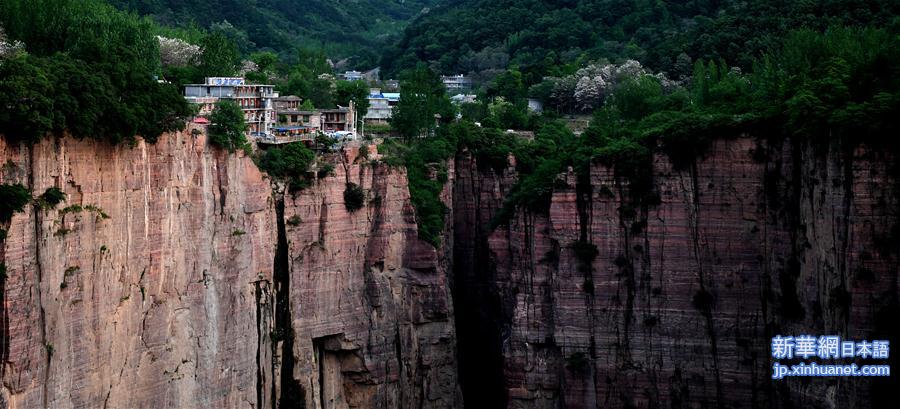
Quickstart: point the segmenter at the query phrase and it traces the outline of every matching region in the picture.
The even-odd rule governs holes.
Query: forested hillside
[[[267,49],[281,53],[288,54],[297,47],[316,48],[323,46],[331,56],[356,56],[362,65],[375,63],[380,55],[373,49],[395,39],[391,36],[400,31],[407,21],[419,14],[436,0],[364,0],[342,1],[316,0],[131,0],[108,0],[115,6],[151,16],[161,24],[174,27],[195,24],[204,30],[215,26],[230,33],[244,53],[259,49]]]
[[[691,0],[669,1],[639,0],[459,0],[443,5],[411,24],[396,47],[385,54],[382,65],[390,74],[412,66],[424,60],[440,72],[475,72],[507,68],[508,64],[517,65],[524,74],[526,83],[539,83],[541,76],[569,74],[585,62],[604,58],[612,60],[635,59],[655,71],[666,71],[673,77],[690,74],[693,60],[722,58],[731,65],[749,68],[754,58],[778,45],[782,36],[789,30],[800,28],[819,30],[836,25],[896,25],[898,2],[890,0],[824,0],[802,1],[764,0],[753,1],[731,0]]]

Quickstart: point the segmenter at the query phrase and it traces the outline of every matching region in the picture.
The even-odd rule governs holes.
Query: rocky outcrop
[[[456,299],[462,385],[466,396],[485,396],[493,405],[525,408],[668,407],[870,407],[897,384],[889,379],[771,380],[770,339],[775,334],[837,334],[856,339],[898,339],[898,223],[900,219],[895,156],[865,147],[815,146],[794,141],[766,141],[743,137],[715,141],[705,158],[677,169],[662,155],[654,159],[654,190],[660,199],[633,203],[629,182],[605,166],[592,166],[589,181],[580,183],[571,173],[553,195],[549,214],[519,213],[509,225],[490,232],[485,229],[516,177],[511,169],[500,175],[478,171],[473,159],[466,154],[457,159],[454,203]]]
[[[405,172],[359,157],[354,149],[348,149],[333,175],[294,195],[286,193],[284,212],[289,253],[291,325],[293,329],[293,386],[281,383],[296,393],[285,398],[301,400],[309,408],[447,408],[462,406],[456,379],[455,332],[446,269],[448,261],[443,252],[418,239],[414,211],[410,202]],[[344,193],[348,182],[361,186],[366,193],[363,208],[350,212],[345,204]]]
[[[889,400],[898,378],[860,379],[771,380],[770,339],[775,334],[837,334],[848,338],[898,340],[900,219],[897,157],[877,149],[739,137],[714,141],[705,157],[677,168],[663,155],[653,162],[653,189],[641,192],[611,168],[595,165],[586,179],[567,173],[557,185],[547,213],[519,212],[506,227],[488,228],[517,177],[512,167],[501,174],[482,169],[464,152],[451,164],[444,197],[451,210],[446,234],[438,250],[419,239],[405,172],[368,159],[352,147],[334,157],[335,172],[297,193],[283,193],[246,156],[209,149],[201,132],[164,135],[156,145],[112,146],[85,140],[52,137],[32,147],[0,145],[0,183],[23,183],[37,196],[52,186],[67,192],[67,201],[52,209],[29,206],[1,228],[9,232],[0,242],[0,261],[7,272],[0,281],[0,407],[179,407],[462,408],[464,392],[472,407],[556,408],[709,407],[869,407]],[[360,209],[350,211],[344,198],[349,183],[366,193]]]
[[[247,157],[207,149],[204,137],[180,133],[165,135],[154,146],[141,142],[129,147],[69,138],[49,138],[34,146],[9,146],[0,140],[3,183],[23,183],[37,196],[53,185],[67,193],[68,199],[54,209],[41,210],[31,206],[13,218],[0,256],[7,269],[3,293],[3,362],[0,406],[13,408],[120,407],[257,407],[258,393],[270,379],[259,379],[258,290],[267,288],[271,278],[276,227],[269,183]]]
[[[51,137],[34,146],[7,146],[0,138],[0,184],[22,183],[36,196],[55,186],[67,193],[67,201],[50,210],[30,206],[3,227],[9,236],[0,240],[0,260],[8,271],[0,283],[2,374],[0,408],[103,407],[115,408],[163,407],[450,408],[462,406],[455,365],[455,332],[446,271],[451,259],[419,239],[404,172],[356,159],[353,148],[333,175],[317,181],[309,189],[284,197],[243,153],[231,154],[208,147],[204,134],[177,133],[163,136],[157,143],[115,147],[87,140]],[[362,209],[348,213],[343,200],[347,181],[361,185],[368,196]]]

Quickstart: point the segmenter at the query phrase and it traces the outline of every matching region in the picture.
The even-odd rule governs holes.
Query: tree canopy
[[[217,103],[215,108],[209,118],[211,123],[208,129],[210,142],[231,152],[233,152],[238,149],[244,149],[248,144],[245,135],[247,128],[242,110],[235,102],[228,100],[222,100]]]
[[[191,112],[179,89],[172,85],[158,83],[156,79],[159,69],[159,48],[152,23],[135,15],[120,12],[98,0],[10,0],[0,3],[0,23],[9,38],[24,43],[26,52],[0,63],[0,100],[4,106],[0,113],[0,132],[13,141],[35,142],[48,133],[68,131],[77,137],[90,137],[116,143],[129,140],[138,135],[151,142],[164,132],[183,128],[182,118]]]
[[[400,100],[394,109],[391,124],[402,136],[408,139],[428,135],[438,124],[439,120],[447,121],[453,118],[454,111],[446,92],[445,88],[438,74],[421,64],[415,69],[404,72],[401,76],[403,88]],[[441,115],[438,121],[436,115]]]

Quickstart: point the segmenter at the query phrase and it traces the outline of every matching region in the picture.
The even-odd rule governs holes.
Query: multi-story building
[[[453,91],[467,90],[471,89],[473,85],[473,81],[468,77],[464,75],[460,74],[459,75],[445,76],[441,77],[443,83],[448,90]]]
[[[383,93],[379,88],[374,88],[370,90],[370,94],[368,98],[369,106],[367,113],[364,118],[367,124],[386,124],[392,116],[393,108],[399,103],[400,93]]]
[[[344,132],[356,133],[356,121],[355,108],[352,100],[349,107],[339,107],[335,109],[324,109],[320,111],[321,115],[322,131],[327,133]]]
[[[353,70],[355,71],[347,71],[339,76],[341,77],[341,78],[347,81],[356,81],[361,80],[364,78],[364,74],[362,72]]]
[[[203,84],[189,84],[185,86],[185,97],[188,102],[199,105],[199,111],[198,116],[205,117],[210,115],[220,100],[232,100],[242,109],[248,128],[248,135],[257,137],[269,135],[272,127],[277,121],[273,99],[278,97],[273,85],[247,84],[244,78],[224,77],[208,77]]]

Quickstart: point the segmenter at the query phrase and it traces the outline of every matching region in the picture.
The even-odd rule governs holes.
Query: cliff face
[[[632,206],[627,181],[605,166],[592,167],[588,183],[579,183],[571,173],[553,195],[549,214],[521,213],[507,226],[488,234],[486,228],[516,178],[512,169],[501,175],[479,172],[470,156],[457,158],[454,204],[455,242],[455,273],[461,379],[466,396],[484,396],[494,404],[526,408],[663,407],[866,407],[888,396],[891,379],[771,380],[770,342],[772,335],[836,334],[855,339],[898,339],[898,224],[900,220],[895,161],[888,153],[864,148],[849,150],[836,145],[816,148],[802,143],[757,141],[747,138],[715,141],[706,157],[680,170],[660,155],[654,162],[654,180],[660,204]]]
[[[0,138],[1,182],[25,184],[36,197],[52,186],[60,187],[69,198],[55,209],[40,210],[31,205],[3,228],[10,231],[0,247],[0,260],[8,270],[0,288],[2,372],[0,407],[285,407],[334,408],[457,407],[462,403],[456,381],[455,334],[446,273],[449,258],[418,240],[404,172],[360,163],[351,163],[297,195],[277,193],[248,157],[208,148],[204,136],[179,133],[164,136],[154,146],[112,147],[94,142],[51,138],[31,148],[5,145]],[[361,185],[369,195],[364,208],[351,214],[345,209],[343,195],[347,180]]]
[[[0,141],[0,161],[6,164],[2,171],[3,183],[23,183],[37,196],[53,185],[61,188],[69,199],[53,210],[37,210],[32,206],[14,217],[0,255],[8,270],[3,293],[3,344],[2,405],[14,408],[61,407],[250,407],[257,401],[258,345],[255,287],[271,278],[276,229],[269,185],[249,159],[206,149],[204,139],[180,133],[165,136],[156,144],[119,147],[68,138],[49,139],[33,147],[11,147]]]
[[[157,144],[116,147],[68,138],[49,139],[31,148],[0,144],[0,183],[22,183],[37,196],[53,185],[66,191],[68,200],[53,210],[29,206],[5,225],[0,257],[8,272],[0,284],[1,407],[184,407],[461,408],[460,386],[475,407],[568,408],[623,407],[869,407],[890,398],[897,379],[771,380],[769,349],[772,335],[836,334],[853,339],[897,339],[900,202],[895,156],[879,150],[741,138],[715,141],[706,157],[678,169],[661,155],[654,162],[654,188],[659,203],[632,203],[629,182],[607,167],[595,166],[581,182],[571,173],[556,188],[548,214],[521,213],[495,232],[487,228],[517,178],[512,168],[499,175],[482,172],[466,153],[456,158],[444,196],[451,209],[446,236],[439,250],[419,240],[404,171],[369,162],[352,148],[335,158],[336,172],[298,193],[280,193],[243,154],[231,155],[207,147],[204,136],[179,133],[164,136]],[[348,212],[343,195],[348,182],[363,187],[366,197],[360,210]]]
[[[295,195],[285,194],[284,212],[289,254],[291,326],[295,334],[292,349],[296,360],[293,369],[282,383],[285,399],[299,399],[311,408],[447,408],[460,406],[461,398],[457,384],[455,334],[446,267],[448,258],[418,238],[414,210],[411,206],[405,172],[359,158],[355,149],[348,149],[332,176]],[[347,210],[344,199],[345,183],[355,183],[367,191],[364,206],[353,213]]]

